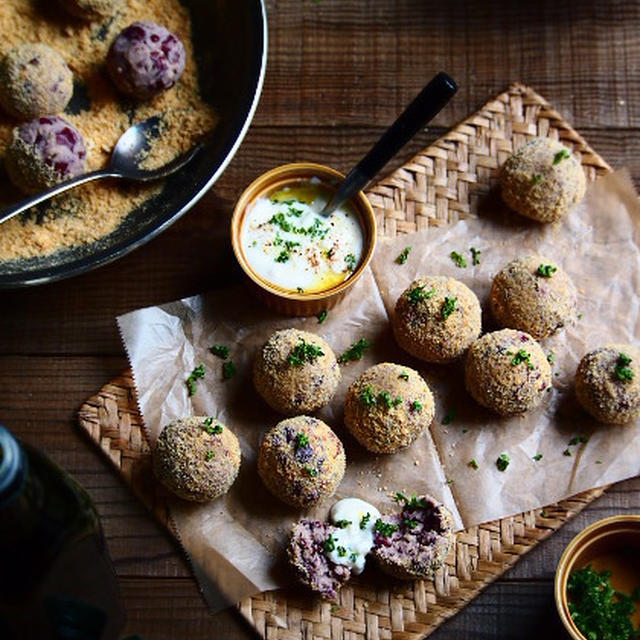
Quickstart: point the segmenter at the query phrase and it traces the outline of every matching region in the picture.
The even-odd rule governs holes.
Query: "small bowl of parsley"
[[[621,515],[611,517],[594,523],[586,528],[571,541],[561,556],[555,575],[554,594],[559,615],[569,635],[576,640],[627,640],[640,637],[640,515]]]

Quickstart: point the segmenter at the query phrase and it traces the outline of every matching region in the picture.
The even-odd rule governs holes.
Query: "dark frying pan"
[[[162,192],[130,212],[115,230],[98,241],[82,246],[64,249],[51,255],[0,263],[0,289],[40,284],[77,275],[117,259],[150,240],[174,222],[194,205],[220,176],[234,155],[249,126],[259,99],[266,65],[267,49],[267,22],[263,0],[180,0],[191,12],[193,42],[203,97],[214,106],[220,118],[214,133],[188,166],[167,180]]]

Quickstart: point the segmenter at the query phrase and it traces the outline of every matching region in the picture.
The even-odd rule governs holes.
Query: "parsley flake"
[[[346,270],[351,272],[355,270],[356,263],[356,259],[354,254],[350,253],[345,256],[345,260]]]
[[[553,273],[557,272],[558,269],[554,265],[541,263],[536,270],[536,274],[541,277],[547,278],[551,278]]]
[[[326,320],[327,316],[327,310],[321,310],[316,316],[318,324],[321,324]]]
[[[633,361],[630,357],[624,353],[620,352],[614,372],[617,379],[625,382],[632,381],[634,377],[634,371],[627,366]]]
[[[468,463],[468,466],[475,470],[476,470],[480,467],[479,466],[477,462],[473,457]]]
[[[216,453],[212,450],[210,450],[206,452],[205,459],[208,462],[212,460],[215,454]]]
[[[455,251],[450,252],[450,257],[455,264],[460,268],[466,268],[467,266],[466,260],[464,258],[461,254]]]
[[[323,548],[326,553],[330,552],[335,550],[335,540],[332,535],[331,533],[328,538],[323,541]]]
[[[223,345],[219,344],[215,344],[209,348],[210,353],[224,360],[228,359],[229,353],[229,348]]]
[[[236,370],[235,366],[233,362],[229,360],[223,363],[222,372],[222,376],[223,380],[227,380],[231,378],[235,375]]]
[[[309,439],[307,435],[301,432],[298,432],[295,437],[295,448],[297,449],[305,446],[309,444]]]
[[[454,312],[455,308],[455,304],[457,300],[457,297],[445,297],[444,301],[441,308],[441,315],[443,320],[445,320]]]
[[[403,251],[396,257],[395,261],[397,264],[402,265],[406,263],[409,254],[412,248],[411,246],[408,246],[403,249]]]
[[[544,454],[538,453],[536,455],[532,456],[532,459],[537,462],[538,461],[542,459],[543,455]]]
[[[510,460],[509,456],[505,453],[501,453],[498,457],[496,461],[496,466],[499,471],[504,472],[507,468],[509,466]]]
[[[344,519],[338,521],[334,524],[339,528],[345,528],[352,524],[352,521]]]
[[[558,164],[564,159],[568,159],[570,156],[568,150],[563,148],[555,154],[553,162],[553,166]]]
[[[304,469],[307,474],[311,477],[316,477],[317,475],[317,470],[313,468],[308,465],[305,465]]]
[[[528,369],[533,370],[534,367],[530,360],[531,355],[527,351],[523,349],[519,349],[517,353],[513,357],[511,361],[512,366],[516,366],[522,363],[526,364]],[[513,355],[512,354],[508,352],[509,355]]]
[[[410,406],[411,410],[420,412],[421,411],[423,407],[421,403],[417,400],[413,400],[415,401],[412,401]]]
[[[295,346],[291,352],[287,357],[287,363],[291,366],[298,367],[302,366],[306,362],[312,363],[319,357],[324,355],[324,352],[316,345],[307,342],[301,338],[299,343]]]
[[[399,374],[398,378],[403,380],[408,381],[409,377],[409,376],[408,372],[404,371]]]
[[[435,289],[431,289],[430,291],[426,292],[424,290],[426,285],[419,285],[414,287],[407,292],[406,296],[408,300],[411,305],[416,306],[420,302],[429,298],[435,293]]]
[[[480,263],[480,255],[482,252],[476,248],[472,246],[469,250],[471,252],[472,256],[472,265],[479,265]]]
[[[541,183],[542,181],[542,175],[540,174],[534,174],[531,181],[533,187]]]
[[[365,530],[368,523],[370,521],[371,515],[368,511],[361,519],[359,525],[360,530]]]
[[[365,406],[371,406],[375,405],[376,399],[371,386],[367,384],[359,395],[359,402]]]
[[[365,350],[370,346],[366,339],[362,338],[352,344],[346,351],[339,356],[338,361],[341,365],[350,361],[356,361],[361,359]]]
[[[399,529],[398,525],[386,523],[379,518],[375,522],[373,530],[386,538],[390,536]]]
[[[195,385],[196,380],[201,379],[205,377],[205,369],[203,364],[198,365],[200,366],[195,367],[191,373],[187,378],[185,382],[188,390],[188,396],[190,397],[194,395],[196,390]]]

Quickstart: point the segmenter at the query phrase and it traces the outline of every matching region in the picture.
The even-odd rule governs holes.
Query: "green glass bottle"
[[[116,580],[96,511],[88,495],[76,481],[37,450],[18,442],[9,431],[0,425],[0,638],[10,640],[112,640],[118,637],[124,626],[125,617],[119,596]]]

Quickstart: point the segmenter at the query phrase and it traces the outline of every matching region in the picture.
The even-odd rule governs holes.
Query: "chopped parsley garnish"
[[[556,364],[555,363],[555,359],[554,352],[549,352],[547,355],[547,360],[550,365]]]
[[[368,511],[361,519],[359,525],[360,530],[365,530],[368,523],[370,521],[371,515]]]
[[[572,455],[570,450],[567,448],[563,451],[563,455],[569,457]]]
[[[310,477],[316,477],[317,475],[317,470],[313,468],[306,464],[304,468]]]
[[[573,446],[582,443],[582,444],[586,444],[589,440],[589,436],[583,435],[580,435],[572,437],[568,443],[569,446]]]
[[[597,460],[596,459],[595,464],[602,464],[602,461],[601,460]]]
[[[225,360],[228,358],[229,352],[229,348],[223,345],[219,344],[215,344],[208,349],[212,354]]]
[[[212,460],[215,455],[215,453],[213,450],[209,450],[206,452],[205,459],[208,462]]]
[[[476,470],[480,467],[479,466],[477,462],[473,457],[468,463],[468,466],[475,470]]]
[[[303,447],[309,444],[309,439],[307,435],[303,433],[299,432],[298,432],[295,437],[295,448],[297,449],[301,447]]]
[[[408,381],[409,377],[409,376],[408,372],[404,371],[399,374],[398,378],[403,380]]]
[[[345,528],[352,524],[352,521],[344,519],[338,521],[334,524],[339,528]]]
[[[454,312],[455,308],[455,304],[457,300],[457,297],[445,297],[444,301],[441,308],[441,317],[445,320]]]
[[[349,557],[351,562],[355,563],[357,560],[357,553],[353,552],[352,552]]]
[[[407,259],[412,247],[408,246],[403,249],[403,251],[396,257],[395,261],[397,264],[402,265],[406,263]]]
[[[418,499],[416,495],[412,493],[412,497],[410,499],[401,492],[397,492],[394,497],[395,502],[404,502],[404,507],[409,511],[414,511],[419,508],[426,508],[429,506],[424,498]]]
[[[289,252],[288,252],[284,250],[280,252],[280,253],[275,259],[276,262],[281,263],[286,263],[289,259]]]
[[[632,381],[634,377],[634,371],[627,366],[633,361],[628,355],[620,352],[614,372],[617,379],[621,381]]]
[[[313,224],[308,227],[297,227],[293,225],[285,218],[285,214],[281,212],[278,212],[271,217],[268,222],[280,228],[284,232],[288,232],[300,235],[307,235],[313,238],[324,238],[328,231],[328,229],[317,217],[314,221]]]
[[[366,339],[362,338],[352,344],[346,351],[339,356],[338,362],[342,364],[346,363],[350,361],[356,361],[361,359],[363,354],[366,349],[370,346]]]
[[[466,268],[467,266],[466,260],[464,258],[461,254],[455,251],[450,252],[450,257],[455,264],[460,268]]]
[[[373,530],[381,535],[385,537],[389,537],[396,531],[399,529],[398,525],[386,523],[379,518],[375,522]]]
[[[517,353],[514,355],[510,352],[507,352],[508,355],[513,355],[511,362],[512,366],[516,366],[522,363],[526,363],[528,369],[532,370],[534,367],[530,360],[531,355],[527,351],[523,349],[519,349]]]
[[[235,364],[231,361],[224,361],[222,369],[222,374],[223,380],[227,380],[233,377],[236,371]]]
[[[430,291],[426,292],[424,290],[426,285],[418,285],[407,292],[406,296],[409,301],[411,305],[415,306],[417,303],[429,298],[435,293],[435,289],[431,289]]]
[[[359,395],[359,400],[363,405],[368,406],[372,406],[376,404],[376,399],[371,386],[367,385]]]
[[[388,408],[391,408],[392,404],[391,398],[389,392],[385,390],[379,393],[377,397],[377,401],[378,403],[383,405]]]
[[[536,455],[532,456],[532,459],[537,462],[538,461],[542,459],[543,455],[544,454],[538,453]]]
[[[334,613],[338,611],[339,610],[339,606],[337,604],[333,604],[332,606],[331,604],[331,612]],[[314,4],[318,3],[314,0],[311,0],[315,3]]]
[[[505,453],[501,453],[498,457],[496,461],[496,466],[499,471],[504,472],[507,468],[510,462],[510,457]]]
[[[403,520],[403,524],[406,528],[410,529],[414,529],[418,524],[418,521],[414,519],[405,519]]]
[[[345,557],[347,553],[346,549],[342,546],[338,546],[337,549],[336,548],[339,557]]]
[[[535,186],[539,184],[542,180],[542,175],[540,174],[534,174],[534,176],[532,178],[532,186]]]
[[[195,385],[196,380],[201,379],[205,377],[205,369],[203,364],[198,365],[200,366],[195,367],[191,373],[187,378],[185,382],[188,390],[188,396],[190,397],[194,395],[196,390]]]
[[[355,269],[356,263],[356,259],[354,254],[350,253],[345,256],[345,260],[346,270],[349,271],[354,271]]]
[[[538,267],[536,273],[538,276],[546,278],[551,278],[553,273],[557,272],[557,267],[553,266],[555,265],[541,263]]]
[[[443,425],[447,425],[451,424],[455,417],[455,410],[454,408],[450,408],[442,419],[441,424]]]
[[[324,352],[316,345],[307,342],[301,338],[299,343],[295,346],[291,352],[287,357],[287,363],[291,366],[298,367],[302,366],[306,362],[312,363],[319,357],[324,355]]]
[[[469,250],[471,252],[472,256],[472,265],[479,265],[480,263],[480,257],[481,251],[476,248],[472,246]]]
[[[321,310],[316,316],[318,323],[318,324],[322,324],[326,319],[327,317],[327,310]]]
[[[323,548],[325,552],[330,552],[335,550],[335,541],[331,533],[328,538],[323,541]]]
[[[567,582],[568,606],[571,618],[578,629],[588,640],[627,640],[638,637],[638,630],[634,628],[630,617],[635,611],[632,597],[615,590],[610,583],[611,572],[607,570],[599,572],[588,565],[583,568],[570,574]]]
[[[203,422],[202,428],[207,434],[212,435],[216,435],[222,433],[223,429],[220,424],[212,425],[213,418],[208,418]]]
[[[553,162],[553,166],[558,164],[564,159],[566,159],[570,157],[568,150],[563,148],[555,154]]]
[[[422,410],[423,406],[422,405],[418,400],[415,400],[411,402],[410,406],[411,410],[418,411],[418,412]]]

